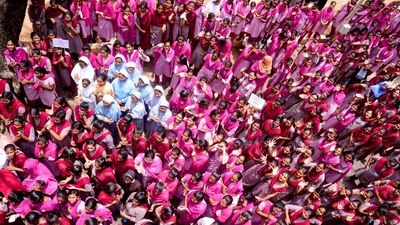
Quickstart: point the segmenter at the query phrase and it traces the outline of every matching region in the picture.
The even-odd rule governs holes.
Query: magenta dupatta
[[[27,70],[29,71],[22,71],[20,67],[18,69],[18,75],[21,81],[23,80],[27,80],[29,81],[33,80],[34,76],[34,70],[32,69]]]
[[[235,183],[231,181],[231,179],[234,174],[233,172],[226,172],[228,173],[224,173],[221,178],[224,184],[228,187],[228,191],[227,194],[234,195],[236,195],[242,192],[243,191],[243,187],[242,180],[239,180],[239,181]]]
[[[222,65],[222,63],[220,59],[216,59],[218,60],[214,62],[211,61],[211,54],[207,54],[204,59],[204,63],[205,62],[203,66],[204,67],[211,71],[219,70],[219,69]]]
[[[152,178],[157,178],[161,172],[162,170],[162,162],[160,158],[156,156],[153,161],[151,164],[150,162],[150,164],[144,161],[144,154],[140,154],[137,156],[139,156],[142,162],[143,168],[145,169],[149,176],[154,177]]]
[[[3,54],[5,57],[7,62],[14,62],[19,63],[23,60],[28,60],[28,56],[29,57],[25,50],[21,47],[16,47],[16,49],[15,50],[11,52],[7,49],[3,52]]]
[[[39,176],[40,175],[46,175],[50,177],[54,177],[52,173],[46,166],[35,159],[30,158],[26,160],[24,166],[24,172],[28,174],[31,178],[35,178]]]
[[[46,149],[41,149],[37,143],[35,145],[35,155],[37,158],[41,150],[48,156],[48,160],[50,161],[54,161],[57,157],[57,145],[51,141],[49,139],[48,144],[45,148]]]
[[[80,18],[86,22],[86,25],[91,26],[92,26],[91,13],[89,9],[89,8],[88,4],[84,1],[83,1],[80,7],[80,11],[82,14],[83,18]],[[77,8],[76,1],[73,1],[70,7],[71,12],[73,12],[75,16],[77,12]]]
[[[188,201],[187,205],[189,210],[189,212],[193,217],[197,218],[201,216],[206,211],[207,205],[205,201],[203,200],[200,202],[196,203],[192,202],[192,198],[195,192],[196,191],[190,191],[188,194]]]
[[[162,193],[156,194],[154,191],[156,183],[154,182],[147,187],[147,191],[149,192],[151,200],[155,203],[161,203],[164,205],[169,205],[169,193],[167,189],[164,189],[160,192]]]
[[[31,203],[29,199],[28,198],[24,198],[22,202],[18,204],[12,203],[9,206],[9,208],[15,212],[17,214],[23,215],[24,216],[30,212],[32,211]]]
[[[215,194],[221,194],[222,192],[222,186],[220,182],[220,181],[217,180],[216,182],[212,183],[209,181],[211,174],[210,172],[205,172],[203,176],[204,189],[204,193],[208,195],[208,196],[212,196]]]
[[[202,190],[204,185],[204,182],[202,181],[201,180],[196,183],[193,183],[191,180],[192,174],[186,174],[182,179],[182,181],[186,182],[188,189],[193,190]]]

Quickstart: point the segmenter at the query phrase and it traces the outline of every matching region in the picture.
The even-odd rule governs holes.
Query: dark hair
[[[163,183],[161,182],[157,182],[155,186],[154,190],[157,190],[161,191],[165,189],[165,187]]]
[[[48,137],[44,135],[40,135],[37,137],[37,141],[48,142]]]
[[[4,92],[1,97],[1,98],[6,99],[12,101],[14,100],[14,97],[12,93],[10,92]]]
[[[86,219],[84,223],[84,225],[98,225],[99,223],[99,222],[96,217],[90,217]]]
[[[37,225],[38,223],[39,225],[40,214],[38,212],[34,211],[30,212],[25,216],[25,221],[31,224]]]
[[[6,152],[8,150],[12,150],[16,151],[16,148],[14,144],[7,144],[6,146],[5,144],[4,151]]]
[[[143,191],[138,191],[140,192],[137,192],[134,196],[135,199],[141,204],[145,204],[147,201],[147,192]]]
[[[57,197],[63,198],[65,201],[67,199],[68,193],[66,190],[59,190],[57,193]]]
[[[21,203],[24,199],[24,192],[18,191],[12,191],[8,196],[8,198],[9,202],[14,203]]]
[[[32,115],[39,115],[40,114],[40,110],[37,108],[31,108],[30,113]]]
[[[90,138],[86,140],[86,145],[92,145],[96,146],[96,144],[97,144],[95,139],[91,138]]]
[[[175,146],[175,148],[174,146],[171,150],[171,152],[175,152],[176,154],[181,155],[181,149],[180,148]]]
[[[32,203],[38,203],[42,201],[45,195],[43,192],[39,191],[32,191],[29,195],[29,199],[30,199]]]
[[[20,66],[23,67],[27,67],[28,69],[31,68],[32,65],[30,61],[26,60],[22,60],[20,63]]]
[[[248,222],[249,221],[252,219],[252,213],[248,210],[243,212],[242,211],[241,216],[242,216],[246,218]]]
[[[177,169],[173,168],[169,171],[169,174],[173,174],[171,175],[175,178],[179,175],[179,171]]]
[[[213,171],[211,174],[211,176],[214,176],[218,181],[221,177],[221,174],[216,171]]]
[[[80,196],[80,192],[78,190],[72,189],[73,190],[69,190],[68,195],[68,196],[72,195],[76,195],[78,198]]]
[[[82,46],[82,51],[86,51],[87,50],[91,51],[91,47],[88,45],[86,44]]]
[[[85,202],[85,208],[90,208],[88,209],[94,210],[97,206],[98,201],[96,199],[92,198],[88,198]]]
[[[81,132],[82,132],[86,129],[85,128],[81,121],[76,121],[72,123],[72,127],[70,128],[78,130]]]
[[[128,114],[124,116],[123,119],[125,122],[130,123],[131,123],[133,119],[131,114]]]
[[[121,41],[117,40],[115,40],[114,44],[113,42],[113,47],[121,46],[122,45]]]
[[[103,130],[104,128],[104,122],[100,120],[96,120],[92,123],[92,127],[97,129],[99,130]]]
[[[74,165],[71,169],[71,173],[74,175],[79,175],[81,174],[83,170],[81,165],[77,164],[78,165]]]
[[[116,183],[112,182],[110,182],[106,184],[105,190],[108,194],[112,194],[113,193],[117,190],[117,186]]]
[[[188,60],[186,55],[185,54],[181,54],[179,58],[179,61],[181,65],[186,65],[184,66],[188,67]]]
[[[188,138],[192,138],[192,130],[188,129],[186,129],[182,132],[184,133],[188,136],[190,137]]]
[[[201,149],[206,150],[207,149],[209,145],[207,141],[203,139],[202,139],[198,141],[198,144]]]
[[[190,94],[189,91],[185,90],[181,90],[179,94],[180,97],[183,98],[187,98],[189,95]],[[183,112],[182,110],[181,112]]]
[[[39,37],[42,41],[42,35],[38,32],[34,32],[36,31],[32,32],[31,32],[30,36],[32,40],[34,36],[39,36]]]
[[[200,181],[202,179],[203,175],[202,173],[197,172],[193,174],[192,177],[194,177],[196,181]]]
[[[121,156],[123,160],[126,160],[127,159],[129,154],[127,149],[125,148],[121,148],[118,152],[117,154]]]
[[[17,116],[15,117],[13,122],[16,122],[24,124],[24,118],[21,116]]]
[[[100,157],[95,160],[95,161],[101,168],[105,168],[107,164],[107,162],[105,158],[104,157]]]
[[[147,150],[144,155],[144,157],[147,157],[145,158],[150,157],[152,159],[156,158],[155,157],[155,152],[152,150]]]
[[[218,116],[216,115],[219,115],[219,111],[218,113],[217,109],[215,109],[211,111],[209,115],[210,119],[212,117]]]
[[[62,157],[69,158],[70,158],[74,159],[76,156],[75,149],[73,148],[65,148],[63,152],[62,153]]]
[[[60,217],[54,212],[50,212],[47,215],[47,217],[46,221],[48,225],[54,225],[59,223],[59,221]]]
[[[107,76],[104,74],[100,74],[96,76],[98,77],[96,78],[100,78],[102,81],[106,81],[107,80]]]
[[[58,119],[65,120],[66,114],[67,113],[63,110],[58,110],[54,115],[53,117]]]
[[[163,221],[170,219],[174,214],[174,210],[172,206],[167,206],[163,208],[162,207],[161,214],[160,216]]]
[[[226,195],[222,198],[226,200],[228,206],[229,205],[232,203],[233,199],[231,195]]]
[[[198,201],[202,201],[204,198],[204,193],[201,191],[197,191],[193,194],[193,198],[194,196]]]
[[[89,103],[84,101],[85,102],[80,103],[79,107],[82,109],[87,110],[89,109]]]
[[[103,45],[100,50],[100,51],[104,51],[108,53],[112,52],[111,51],[110,49],[107,45]]]

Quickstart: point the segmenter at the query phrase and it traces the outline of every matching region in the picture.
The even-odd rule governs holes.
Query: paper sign
[[[249,99],[248,102],[250,105],[260,110],[264,107],[265,103],[265,100],[261,98],[254,94],[251,94]]]
[[[53,38],[53,46],[59,48],[69,49],[69,42],[70,41],[66,40],[59,38]]]

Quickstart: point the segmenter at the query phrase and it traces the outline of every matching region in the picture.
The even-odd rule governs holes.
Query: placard
[[[260,110],[264,107],[265,103],[265,100],[252,93],[249,98],[248,103],[252,106]]]
[[[64,39],[58,38],[53,38],[53,46],[57,48],[60,48],[69,49],[69,41]]]

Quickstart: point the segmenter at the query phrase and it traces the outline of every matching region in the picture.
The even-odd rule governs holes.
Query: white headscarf
[[[150,81],[149,80],[146,76],[143,75],[138,78],[143,81],[145,84],[150,85]]]
[[[75,82],[76,83],[78,84],[83,78],[87,78],[88,79],[92,82],[94,81],[95,73],[94,69],[88,58],[84,56],[81,56],[78,60],[83,62],[87,65],[85,68],[81,68],[81,67],[79,64],[79,63],[75,65],[71,73],[71,76]]]

